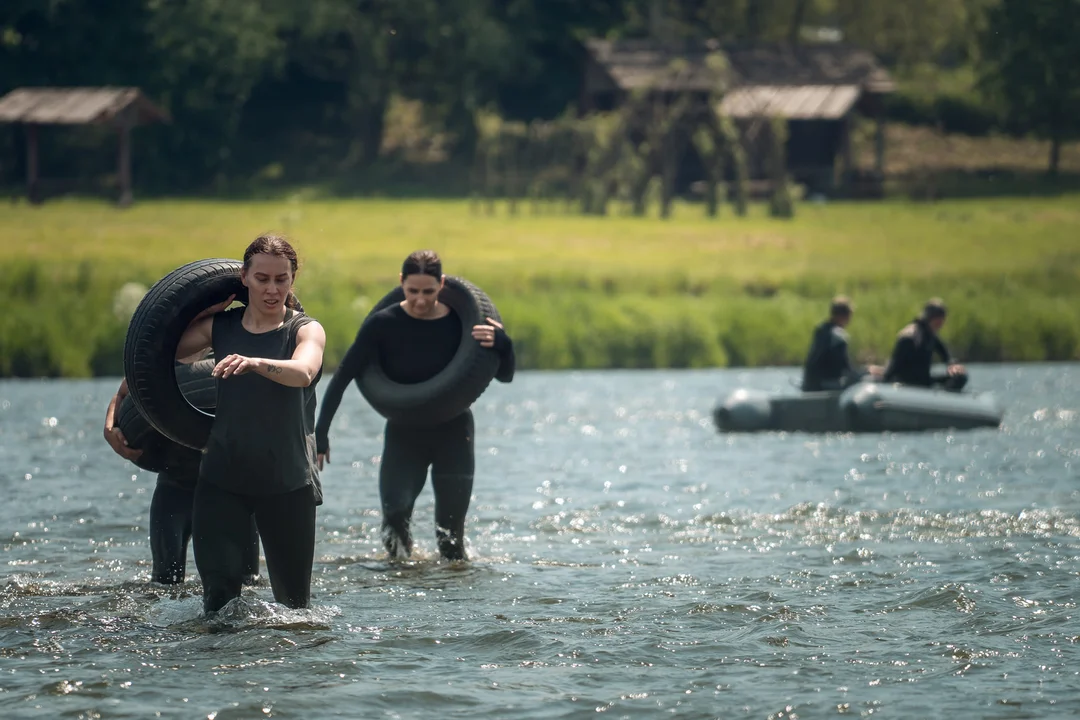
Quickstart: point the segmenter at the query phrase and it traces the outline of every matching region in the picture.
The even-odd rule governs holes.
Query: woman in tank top
[[[463,533],[473,485],[475,460],[473,414],[466,408],[459,416],[435,426],[410,427],[387,421],[379,473],[379,488],[382,510],[382,541],[392,560],[409,558],[414,544],[410,527],[414,504],[423,488],[430,468],[435,501],[436,536],[440,557],[449,560],[467,560]],[[462,337],[462,322],[455,312],[437,299],[444,280],[440,257],[432,250],[414,251],[403,263],[400,278],[406,299],[371,315],[361,327],[326,390],[316,432],[320,465],[329,459],[329,428],[347,385],[357,377],[371,358],[376,357],[390,380],[405,384],[424,382],[439,373],[456,354]],[[482,346],[499,355],[500,363],[495,379],[505,383],[511,382],[516,368],[512,342],[499,323],[488,317],[487,322],[473,327],[470,334]]]
[[[298,266],[296,252],[284,238],[267,234],[256,239],[245,251],[241,279],[249,294],[248,305],[225,311],[232,299],[203,311],[181,337],[176,357],[186,357],[209,346],[219,360],[212,373],[219,379],[215,417],[202,460],[194,498],[193,539],[195,562],[203,583],[205,611],[215,611],[240,595],[244,572],[242,558],[252,516],[262,540],[267,569],[275,600],[293,608],[308,607],[314,553],[316,508],[322,501],[315,450],[314,429],[317,382],[321,375],[326,333],[317,321],[287,306]]]

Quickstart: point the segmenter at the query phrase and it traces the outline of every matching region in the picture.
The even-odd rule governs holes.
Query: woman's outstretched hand
[[[217,363],[212,371],[213,377],[224,379],[237,375],[241,375],[256,370],[264,361],[259,358],[252,358],[236,354],[230,354]]]

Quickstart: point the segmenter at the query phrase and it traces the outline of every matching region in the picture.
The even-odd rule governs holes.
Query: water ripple
[[[9,718],[263,717],[514,717],[519,719],[749,716],[790,719],[840,715],[915,717],[1068,717],[1080,713],[1078,586],[1080,575],[1080,501],[1076,426],[1080,394],[1075,365],[975,368],[975,382],[1000,392],[1008,407],[1002,430],[868,435],[717,435],[709,425],[710,404],[738,385],[785,390],[790,370],[520,374],[512,385],[495,388],[477,404],[477,479],[468,522],[471,563],[440,563],[435,550],[431,491],[420,496],[414,526],[419,551],[409,563],[389,563],[380,547],[377,478],[382,424],[356,397],[343,404],[334,432],[335,463],[322,477],[328,503],[320,508],[312,609],[290,610],[274,603],[265,578],[215,615],[203,617],[198,576],[176,587],[150,584],[146,516],[155,478],[116,459],[100,440],[100,418],[116,381],[0,382],[0,562],[0,707]]]

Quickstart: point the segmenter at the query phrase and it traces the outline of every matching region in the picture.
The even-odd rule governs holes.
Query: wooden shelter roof
[[[166,122],[170,120],[168,113],[148,100],[137,87],[25,87],[13,90],[0,99],[0,122],[40,124],[104,124],[115,120],[121,113],[129,108],[134,108],[136,123]]]
[[[591,39],[585,43],[589,53],[620,90],[631,91],[641,89],[708,92],[717,88],[718,84],[727,85],[731,79],[724,58],[718,53],[720,44],[713,42],[688,42],[664,45],[648,40],[621,40],[615,41]],[[721,61],[718,66],[713,58]]]
[[[895,90],[895,82],[869,51],[840,44],[798,45],[762,44],[724,45],[714,40],[663,44],[653,40],[592,40],[585,41],[587,50],[602,73],[589,75],[587,91],[611,89],[704,92],[726,87],[728,94],[721,106],[739,118],[755,114],[780,114],[788,117],[834,119],[845,115],[862,93],[887,93]]]
[[[887,70],[881,66],[871,52],[847,45],[830,43],[809,45],[751,44],[725,46],[724,51],[738,79],[737,85],[791,86],[796,85],[854,85],[866,92],[885,93],[895,91],[895,84]]]
[[[719,107],[721,114],[738,119],[743,119],[764,116],[791,119],[812,119],[833,120],[843,118],[858,100],[861,88],[854,85],[823,86],[819,85],[785,86],[770,86],[754,85],[737,88],[724,95]]]

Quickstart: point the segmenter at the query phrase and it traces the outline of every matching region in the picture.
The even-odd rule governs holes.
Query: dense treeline
[[[1080,0],[637,0],[586,3],[573,0],[135,0],[8,0],[0,5],[0,94],[23,85],[134,85],[171,113],[172,125],[141,129],[136,135],[136,172],[140,188],[169,192],[225,191],[260,181],[293,184],[329,180],[374,182],[380,169],[420,145],[439,159],[471,159],[479,136],[478,119],[486,112],[510,120],[551,119],[564,113],[578,98],[584,37],[715,37],[730,41],[820,42],[838,36],[875,52],[906,84],[891,106],[898,117],[970,132],[1033,132],[1059,141],[1076,135],[1080,116],[1080,59],[1070,31],[1080,24]],[[84,178],[111,171],[115,147],[100,130],[47,128],[41,147],[44,176]],[[23,173],[22,137],[16,127],[0,125],[0,184],[17,184]],[[420,126],[421,139],[401,137],[409,126],[399,113],[403,105],[419,109],[407,119]],[[969,76],[957,89],[918,79]]]

